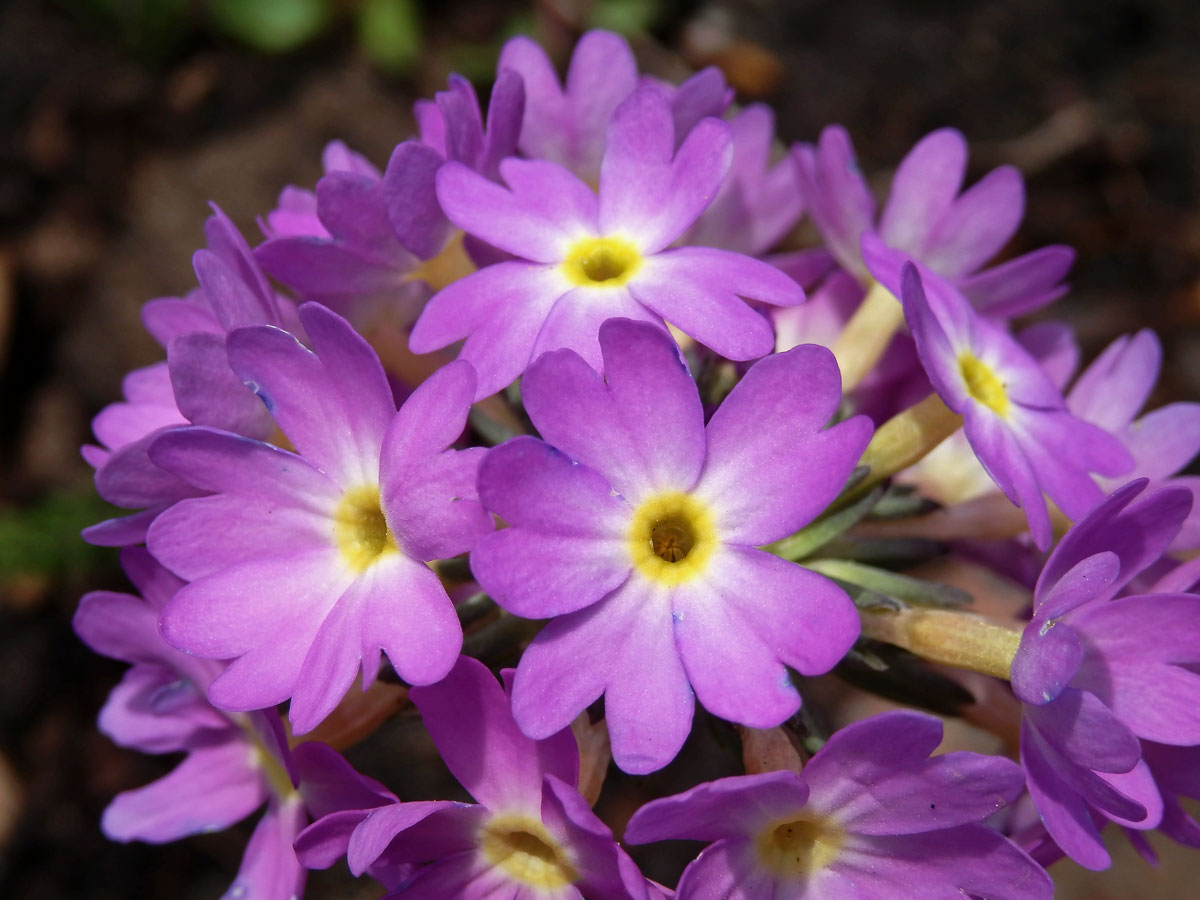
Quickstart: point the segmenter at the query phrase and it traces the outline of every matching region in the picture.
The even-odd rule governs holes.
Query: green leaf
[[[422,35],[420,13],[415,0],[365,0],[361,8],[358,20],[358,33],[360,45],[373,62],[389,72],[396,74],[405,72],[412,67],[419,55]]]
[[[851,560],[823,558],[805,561],[805,567],[839,581],[857,585],[882,595],[916,605],[943,608],[959,608],[971,605],[972,599],[969,593],[949,585],[931,582],[868,566]]]
[[[224,32],[255,49],[267,53],[283,53],[296,49],[319,35],[330,19],[332,12],[331,0],[210,0],[208,9],[211,20]]]

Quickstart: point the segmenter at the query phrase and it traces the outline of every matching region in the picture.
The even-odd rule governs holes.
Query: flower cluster
[[[99,592],[82,599],[75,630],[94,650],[132,665],[100,715],[101,728],[117,742],[148,752],[187,754],[170,776],[115,798],[101,825],[114,840],[166,841],[227,826],[267,804],[229,896],[298,898],[306,871],[345,862],[399,898],[962,898],[1048,900],[1054,887],[1044,867],[1063,855],[1094,869],[1109,864],[1100,829],[1117,822],[1145,854],[1150,829],[1200,847],[1200,831],[1179,800],[1200,795],[1200,564],[1176,553],[1200,548],[1199,480],[1179,474],[1200,449],[1200,404],[1179,403],[1138,416],[1157,377],[1162,351],[1149,331],[1119,340],[1071,383],[1080,356],[1067,326],[1013,322],[1061,296],[1073,252],[1055,246],[994,263],[1023,216],[1023,180],[1004,166],[963,191],[967,143],[950,128],[926,136],[899,165],[879,217],[845,131],[831,126],[814,146],[780,147],[766,107],[736,108],[720,72],[706,69],[677,87],[641,75],[624,40],[599,30],[582,36],[562,82],[540,47],[521,37],[505,45],[486,112],[463,78],[414,110],[420,134],[399,144],[383,170],[335,141],[315,189],[285,188],[254,249],[218,209],[209,220],[191,294],[148,302],[143,318],[166,360],[127,376],[124,399],[98,414],[86,455],[101,497],[131,513],[87,529],[87,540],[117,547],[140,596]],[[675,796],[655,796],[648,780],[622,838],[627,845],[681,838],[709,843],[671,889],[648,879],[593,808],[610,762],[630,776],[687,767],[686,741],[742,743],[744,766]],[[475,802],[404,799],[354,770],[337,752],[410,703],[449,770]],[[894,709],[852,722],[825,674],[852,688],[984,724],[995,736],[941,754],[942,724],[928,713]],[[915,567],[937,556],[947,583],[982,571],[1023,599],[1006,607],[936,582]],[[792,230],[807,210],[823,244],[800,249]],[[402,682],[386,709],[370,705],[380,681]]]

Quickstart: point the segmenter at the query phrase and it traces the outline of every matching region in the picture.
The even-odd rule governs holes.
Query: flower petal
[[[450,771],[478,802],[494,810],[522,810],[532,816],[540,816],[543,777],[551,773],[573,785],[578,775],[578,752],[573,735],[568,728],[537,742],[522,734],[513,719],[509,699],[501,685],[481,662],[462,656],[444,680],[434,685],[413,688],[410,695]]]
[[[822,431],[841,401],[841,379],[834,357],[824,346],[804,345],[758,362],[726,398],[707,426],[708,453],[704,471],[696,488],[697,495],[712,505],[719,518],[722,539],[734,543],[759,545],[784,537],[811,521],[837,496],[873,433],[870,420],[862,415]]]

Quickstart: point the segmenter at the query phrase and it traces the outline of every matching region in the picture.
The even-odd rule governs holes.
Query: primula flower
[[[1200,477],[1177,474],[1200,453],[1200,404],[1188,402],[1172,403],[1137,417],[1158,379],[1162,361],[1162,344],[1152,331],[1145,329],[1133,335],[1117,339],[1080,375],[1066,396],[1067,407],[1076,416],[1101,427],[1118,437],[1134,458],[1134,467],[1127,477],[1148,477],[1153,485],[1186,487],[1194,497],[1192,510],[1172,545],[1175,549],[1200,547]],[[1100,482],[1107,491],[1120,486],[1111,479]]]
[[[793,151],[801,187],[812,217],[827,246],[841,265],[865,284],[872,276],[864,262],[859,240],[868,233],[950,281],[981,311],[992,317],[1014,317],[1044,306],[1066,292],[1061,283],[1073,261],[1074,252],[1066,246],[1046,247],[981,272],[982,266],[1001,249],[1018,227],[1024,208],[1024,186],[1018,170],[1007,165],[996,169],[961,194],[967,155],[966,141],[956,129],[937,129],[918,142],[898,166],[887,203],[877,223],[874,199],[856,163],[853,148],[845,130],[837,125],[824,129],[816,146],[798,145]]]
[[[699,785],[686,793],[649,802],[635,813],[625,830],[625,840],[638,844],[672,838],[712,842],[683,873],[676,892],[678,900],[721,897],[725,900],[889,900],[901,896],[935,900],[960,900],[964,895],[1000,900],[1049,900],[1054,890],[1049,877],[1026,853],[982,822],[1020,795],[1023,779],[1019,768],[1007,759],[960,751],[929,758],[941,740],[941,723],[927,715],[897,711],[878,715],[838,730],[801,772],[785,771],[730,777]]]
[[[1143,478],[1118,490],[1069,531],[1047,562],[1035,588],[1033,618],[1024,631],[1012,667],[1012,688],[1024,705],[1020,748],[1031,792],[1051,836],[1068,855],[1088,868],[1103,868],[1110,863],[1092,814],[1141,830],[1157,827],[1163,812],[1162,800],[1141,754],[1139,739],[1180,746],[1200,744],[1200,675],[1191,670],[1200,662],[1200,596],[1181,593],[1118,595],[1137,576],[1160,559],[1191,509],[1191,495],[1180,488],[1167,488],[1139,497],[1147,482]]]
[[[96,652],[132,664],[119,685],[113,690],[100,715],[100,729],[120,745],[151,753],[185,752],[185,759],[170,773],[149,785],[119,794],[103,813],[102,829],[111,840],[159,843],[227,828],[266,803],[268,809],[255,828],[228,896],[254,900],[292,900],[302,894],[306,874],[291,847],[310,814],[325,816],[347,806],[381,805],[391,797],[357,774],[335,752],[322,745],[308,745],[291,755],[277,715],[273,711],[230,715],[214,709],[204,698],[206,686],[223,670],[223,663],[193,657],[165,644],[157,628],[160,611],[184,583],[157,564],[144,549],[135,548],[122,552],[123,567],[143,596],[97,591],[84,596],[74,619],[75,632]]]
[[[777,726],[801,704],[786,667],[811,675],[828,671],[858,636],[858,618],[849,597],[824,577],[755,548],[792,533],[819,514],[841,489],[872,433],[869,421],[860,416],[822,431],[840,405],[840,377],[826,349],[809,345],[762,360],[751,369],[705,426],[698,392],[669,336],[651,325],[613,319],[599,331],[607,381],[571,350],[541,356],[525,376],[522,399],[543,440],[520,437],[490,451],[480,469],[480,499],[511,526],[484,539],[470,556],[480,586],[509,611],[530,618],[554,618],[523,653],[515,680],[514,715],[525,733],[540,739],[559,730],[602,694],[615,762],[628,772],[649,772],[669,763],[689,733],[695,695],[714,714],[755,727]]]
[[[915,341],[918,355],[934,389],[950,409],[963,416],[966,437],[983,466],[1007,497],[1025,512],[1036,545],[1044,551],[1052,541],[1052,530],[1043,492],[1071,519],[1079,519],[1104,497],[1089,471],[1113,477],[1129,471],[1134,461],[1118,440],[1107,432],[1072,415],[1056,387],[1035,359],[1003,329],[977,314],[953,286],[929,272],[921,273],[909,262],[902,271],[900,291],[905,315]]]
[[[474,268],[439,206],[435,191],[435,174],[446,159],[455,160],[493,179],[500,159],[513,155],[523,107],[523,87],[517,74],[501,72],[493,90],[485,133],[478,100],[469,81],[451,75],[449,89],[430,101],[419,101],[415,110],[422,138],[397,145],[382,176],[368,161],[339,147],[326,153],[326,175],[318,182],[315,194],[291,188],[281,198],[281,207],[268,216],[268,240],[254,251],[263,268],[305,298],[327,304],[358,322],[371,322],[385,310],[407,327],[431,292]]]
[[[353,829],[346,844],[348,865],[357,876],[373,865],[415,866],[411,877],[389,886],[389,897],[417,900],[504,898],[519,900],[587,898],[591,900],[646,900],[646,881],[576,790],[578,751],[570,728],[533,742],[518,730],[512,718],[507,693],[481,662],[463,656],[443,682],[413,689],[409,694],[450,771],[479,803],[469,804],[447,801],[401,802],[375,809]],[[336,817],[318,822],[301,835],[297,845],[304,860],[328,866],[332,861],[324,849],[342,833],[342,823]]]
[[[478,399],[506,387],[542,352],[569,347],[598,368],[601,363],[597,334],[602,320],[619,316],[672,325],[730,359],[746,360],[770,353],[774,339],[769,321],[743,301],[743,296],[781,306],[802,302],[804,292],[791,278],[764,262],[709,246],[667,249],[696,219],[716,194],[730,165],[729,127],[706,117],[689,132],[677,151],[669,101],[661,88],[644,85],[619,106],[609,124],[598,194],[561,166],[541,160],[505,160],[499,168],[508,190],[459,164],[448,163],[438,172],[438,196],[447,215],[459,228],[520,259],[497,263],[458,281],[434,295],[414,327],[409,345],[415,353],[428,352],[467,338],[459,357],[470,361],[479,374]]]
[[[290,716],[297,734],[310,730],[337,705],[362,663],[364,688],[376,678],[382,648],[402,678],[416,684],[438,680],[451,668],[461,645],[461,630],[444,587],[425,561],[464,553],[492,523],[475,500],[474,478],[480,452],[447,450],[462,430],[475,384],[468,365],[450,364],[423,383],[398,412],[375,352],[340,317],[313,303],[299,312],[315,354],[281,330],[262,326],[236,330],[229,338],[229,363],[260,397],[298,454],[211,428],[185,428],[162,435],[150,449],[155,463],[213,494],[177,503],[156,520],[147,539],[150,552],[177,574],[191,581],[165,608],[161,629],[169,642],[197,656],[235,660],[210,686],[209,698],[224,709],[259,709],[292,697]]]
[[[274,427],[264,407],[229,369],[224,340],[229,329],[255,323],[282,325],[295,319],[291,305],[272,290],[240,232],[217,207],[204,226],[208,248],[197,251],[192,260],[199,287],[184,298],[160,298],[145,304],[142,316],[147,329],[167,351],[167,361],[129,374],[123,385],[125,401],[109,405],[93,419],[93,432],[102,446],[85,445],[81,452],[94,468],[98,495],[119,507],[145,511],[103,522],[84,530],[85,540],[102,545],[124,546],[144,542],[149,522],[171,502],[204,493],[183,479],[154,465],[148,457],[148,445],[165,429],[190,424],[207,425],[265,440]]]
[[[627,42],[617,34],[595,29],[582,36],[576,45],[566,75],[565,84],[561,84],[545,51],[533,40],[519,36],[507,42],[501,52],[497,68],[500,76],[509,71],[519,75],[525,87],[525,102],[518,147],[524,156],[558,163],[589,184],[598,183],[609,123],[615,109],[641,84],[635,60]],[[702,117],[722,115],[734,96],[717,69],[710,66],[680,85],[667,87],[677,142],[681,140]]]
[[[682,244],[718,247],[757,257],[774,247],[796,223],[805,207],[793,162],[787,157],[770,163],[775,141],[774,113],[764,104],[753,104],[741,110],[730,120],[733,154],[730,170],[716,197],[682,239]]]

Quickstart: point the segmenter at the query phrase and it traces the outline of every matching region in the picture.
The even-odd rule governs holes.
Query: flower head
[[[1043,494],[1048,494],[1068,517],[1078,519],[1102,499],[1103,493],[1089,473],[1116,476],[1128,471],[1134,462],[1120,442],[1109,433],[1070,414],[1059,391],[1035,359],[1003,329],[979,315],[949,283],[908,263],[902,272],[901,297],[920,360],[936,392],[951,410],[962,415],[965,434],[982,465],[1009,499],[1024,510],[1038,548],[1047,549],[1053,533]]]
[[[710,117],[700,120],[677,148],[669,100],[665,90],[646,84],[623,101],[609,121],[598,194],[564,168],[543,160],[506,159],[499,168],[507,190],[460,164],[449,163],[438,172],[438,197],[449,219],[468,233],[518,258],[489,266],[449,286],[433,297],[414,327],[410,344],[415,353],[428,352],[467,338],[459,357],[470,361],[479,374],[478,398],[504,388],[542,352],[571,348],[597,368],[602,364],[597,337],[601,321],[617,316],[673,325],[719,353],[733,359],[750,359],[770,353],[774,339],[769,321],[742,301],[744,297],[783,306],[803,301],[803,290],[786,275],[764,262],[716,248],[690,247],[667,249],[698,217],[717,193],[730,164],[729,126]]]
[[[298,454],[211,428],[180,429],[159,437],[151,451],[154,462],[212,494],[177,503],[154,521],[148,541],[152,554],[189,582],[164,610],[162,632],[175,645],[199,656],[235,660],[208,689],[213,703],[229,709],[257,709],[292,698],[290,717],[297,733],[309,731],[338,704],[362,662],[365,688],[376,678],[382,648],[404,680],[420,684],[441,679],[457,657],[462,633],[445,590],[425,561],[465,552],[492,523],[473,498],[478,453],[447,449],[462,431],[475,381],[468,365],[456,364],[443,368],[415,391],[398,413],[386,377],[371,348],[341,318],[313,303],[301,308],[301,318],[315,353],[278,328],[258,327],[236,330],[229,339],[230,364],[261,398]]]
[[[785,667],[809,674],[825,672],[839,660],[858,634],[858,618],[846,594],[821,576],[755,548],[792,533],[815,517],[837,495],[872,433],[862,416],[825,429],[840,402],[839,375],[828,350],[810,345],[770,357],[754,366],[705,426],[698,392],[668,335],[647,324],[615,319],[600,328],[606,381],[571,350],[547,354],[531,367],[522,386],[526,408],[545,441],[519,437],[489,452],[480,470],[480,499],[511,526],[484,539],[470,557],[479,584],[503,606],[520,616],[554,619],[535,639],[517,666],[513,713],[524,731],[537,738],[556,732],[603,693],[616,763],[629,772],[659,769],[675,755],[690,729],[695,693],[715,714],[756,727],[774,726],[795,712],[800,700]]]
[[[1120,594],[1141,572],[1159,560],[1190,510],[1191,495],[1174,487],[1139,497],[1146,483],[1140,479],[1115,492],[1069,532],[1047,562],[1036,587],[1032,621],[1025,629],[1012,666],[1012,687],[1023,704],[1021,751],[1032,795],[1050,835],[1070,857],[1090,868],[1102,868],[1110,862],[1093,820],[1096,816],[1142,830],[1157,827],[1163,814],[1163,801],[1142,756],[1139,739],[1174,745],[1200,745],[1200,676],[1190,669],[1200,662],[1200,596],[1182,593]]]
[[[390,886],[390,897],[453,897],[468,900],[493,896],[579,898],[602,900],[645,900],[645,880],[575,789],[579,755],[571,731],[566,729],[535,742],[518,731],[510,712],[508,693],[480,662],[463,656],[442,683],[413,689],[410,695],[446,764],[478,804],[438,801],[397,803],[375,809],[355,826],[346,844],[348,865],[356,875],[377,864],[415,866],[411,876]],[[301,837],[300,847],[321,846],[344,828],[340,818],[318,822]]]
[[[1032,859],[982,821],[1017,798],[1023,783],[1019,767],[1005,759],[960,751],[930,758],[941,738],[941,723],[923,714],[893,711],[854,723],[838,731],[800,772],[776,771],[721,779],[642,806],[630,821],[624,837],[633,844],[670,839],[702,840],[712,844],[684,871],[675,894],[681,900],[720,896],[732,900],[891,898],[901,894],[946,900],[971,894],[997,900],[1048,900],[1053,893],[1050,878]]]

